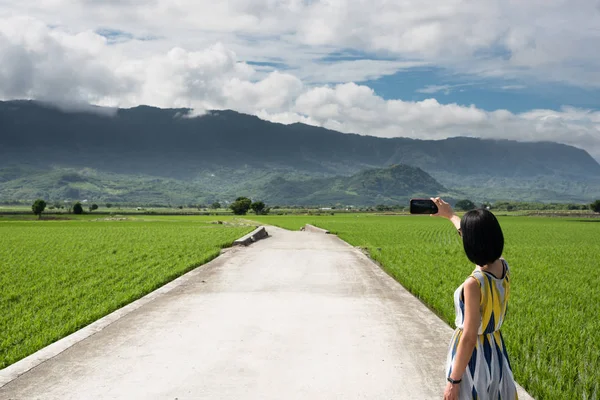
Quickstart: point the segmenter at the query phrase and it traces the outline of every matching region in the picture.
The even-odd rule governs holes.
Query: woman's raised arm
[[[437,216],[445,218],[451,221],[460,234],[460,221],[461,221],[460,217],[455,214],[450,204],[441,199],[442,198],[436,197],[438,198],[430,198],[435,203],[438,208],[438,214],[432,214],[432,216]]]

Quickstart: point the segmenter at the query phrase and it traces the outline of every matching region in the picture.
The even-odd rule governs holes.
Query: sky
[[[0,100],[35,99],[77,109],[87,104],[128,108],[142,104],[160,107],[191,107],[199,117],[208,110],[231,109],[279,123],[301,122],[346,132],[385,137],[433,139],[461,136],[529,141],[553,141],[583,148],[600,161],[600,50],[600,0],[263,0],[24,0],[0,0]]]

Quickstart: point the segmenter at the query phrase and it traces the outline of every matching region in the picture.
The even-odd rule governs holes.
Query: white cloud
[[[502,90],[520,90],[528,88],[524,85],[506,85],[501,87]]]
[[[303,83],[293,75],[275,72],[260,77],[250,65],[238,60],[236,54],[219,43],[197,51],[189,51],[179,47],[155,54],[132,56],[122,47],[109,44],[107,39],[91,31],[73,34],[48,27],[36,20],[17,18],[0,21],[0,58],[4,61],[0,65],[0,99],[30,98],[67,104],[84,103],[125,107],[146,104],[162,107],[190,107],[200,110],[227,108],[250,112],[258,108],[282,108],[290,105],[294,98],[302,89]]]
[[[407,70],[411,68],[427,66],[428,64],[424,62],[410,61],[398,61],[382,60],[363,59],[359,60],[347,60],[332,62],[325,62],[311,63],[296,69],[289,70],[306,82],[313,83],[334,83],[357,82],[371,80],[375,80],[388,75],[392,75],[401,70]]]
[[[14,18],[0,22],[0,73],[1,95],[6,98],[29,97],[44,100],[71,101],[94,101],[101,97],[110,93],[119,94],[123,88],[129,84],[128,79],[118,79],[110,69],[102,55],[106,45],[104,38],[87,31],[71,35],[58,31],[49,30],[42,22],[26,18]],[[95,93],[96,97],[90,98],[82,93],[80,89]]]
[[[264,79],[255,83],[238,79],[227,81],[222,89],[227,107],[242,111],[255,112],[262,109],[274,109],[276,110],[289,108],[292,105],[295,98],[303,89],[303,84],[299,79],[292,75],[277,72],[273,72]]]
[[[425,87],[417,90],[417,92],[427,94],[433,94],[439,92],[443,92],[447,95],[448,95],[453,87],[452,85],[429,85]]]
[[[468,86],[474,86],[476,83],[461,83],[463,84],[445,85],[428,85],[423,88],[417,89],[416,92],[426,94],[433,94],[441,92],[445,94],[445,95],[449,95],[454,89],[458,88],[462,88]],[[464,92],[464,89],[459,89],[460,92]]]
[[[405,1],[373,0],[239,0],[221,1],[197,0],[141,0],[137,1],[43,0],[34,3],[2,0],[0,18],[12,15],[28,15],[72,32],[78,32],[102,28],[115,29],[130,33],[135,37],[149,36],[163,38],[157,43],[138,43],[133,51],[138,54],[150,49],[180,47],[195,51],[218,41],[237,53],[240,59],[278,58],[291,68],[302,69],[329,52],[350,49],[383,55],[394,61],[412,60],[447,68],[454,72],[542,81],[557,81],[583,86],[600,87],[600,53],[594,51],[600,38],[598,27],[599,8],[596,0],[540,0],[520,2],[449,0],[409,0]]]

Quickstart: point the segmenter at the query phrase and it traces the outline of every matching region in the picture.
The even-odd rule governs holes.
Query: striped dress
[[[506,312],[510,289],[508,264],[502,259],[504,267],[504,275],[500,278],[476,268],[470,276],[476,279],[479,283],[481,295],[480,307],[481,319],[476,346],[460,382],[459,399],[464,400],[470,399],[485,400],[489,399],[498,400],[513,400],[517,399],[516,387],[507,352],[502,335],[500,331]],[[448,352],[446,368],[447,378],[451,373],[454,359],[463,330],[464,322],[464,309],[463,284],[454,292],[454,299],[456,314],[456,329],[453,335]]]

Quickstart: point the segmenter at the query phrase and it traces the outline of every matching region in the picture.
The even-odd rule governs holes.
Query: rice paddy
[[[60,221],[18,221],[0,222],[0,369],[11,364],[131,302],[217,256],[222,248],[231,245],[234,240],[251,231],[252,227],[209,224],[198,219],[183,221],[92,221],[88,220]]]

